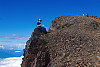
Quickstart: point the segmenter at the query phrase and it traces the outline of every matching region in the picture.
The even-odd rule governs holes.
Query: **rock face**
[[[22,67],[100,67],[100,23],[100,19],[90,18],[81,16],[73,15],[70,15],[66,16],[61,16],[54,19],[51,23],[49,30],[50,33],[44,34],[40,33],[36,33],[36,31],[33,32],[31,37],[30,40],[27,41],[25,51],[23,55],[24,55],[23,61],[22,63]],[[39,60],[44,60],[44,62],[42,61]],[[41,58],[45,58],[45,60],[43,59]]]
[[[74,24],[88,23],[89,23],[93,22],[91,23],[96,22],[100,22],[100,19],[90,18],[85,17],[81,16],[73,15],[69,15],[65,16],[62,16],[55,18],[56,19],[52,21],[50,26],[49,31],[55,31],[53,30],[61,29],[67,26],[68,27]]]
[[[26,42],[26,46],[25,47],[23,56],[24,56],[22,63],[22,67],[47,67],[48,64],[50,60],[49,53],[49,51],[48,51],[46,46],[45,45],[47,44],[45,40],[41,39],[40,38],[42,34],[43,36],[43,33],[41,32],[42,31],[36,28],[32,34],[30,39]]]

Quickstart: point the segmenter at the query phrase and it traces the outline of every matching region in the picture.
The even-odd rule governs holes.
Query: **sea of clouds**
[[[19,57],[14,57],[2,59],[0,59],[0,67],[21,67],[22,60],[23,56]]]
[[[25,42],[28,40],[29,36],[23,35],[11,34],[13,35],[4,36],[6,35],[0,35],[0,55],[1,53],[0,58],[0,67],[21,67],[22,59],[23,56],[20,55],[22,55],[22,51],[25,47],[26,42],[25,44]],[[18,51],[15,51],[16,50]],[[7,58],[8,57],[10,58]]]

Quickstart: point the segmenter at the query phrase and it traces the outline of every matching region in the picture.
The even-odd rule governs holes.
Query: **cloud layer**
[[[21,50],[25,48],[25,44],[24,44],[18,43],[20,44],[15,44],[9,45],[11,44],[6,44],[2,45],[4,44],[0,45],[0,49],[6,49],[13,50],[13,49],[17,50]]]
[[[21,65],[20,65],[22,61],[22,58],[23,56],[19,57],[13,57],[0,60],[0,67],[21,67]]]
[[[0,38],[4,38],[11,39],[28,39],[29,37],[30,36],[25,36],[14,34],[10,35],[12,36],[0,36]]]
[[[21,35],[13,34],[11,35],[0,35],[0,49],[10,49],[10,50],[14,49],[17,50],[15,49],[20,50],[24,49],[26,42],[29,38],[29,35]]]
[[[4,46],[2,45],[0,45],[0,49],[4,49]]]

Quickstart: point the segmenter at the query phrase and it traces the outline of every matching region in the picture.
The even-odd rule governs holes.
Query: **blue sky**
[[[90,16],[91,15],[100,17],[100,0],[0,0],[0,48],[7,49],[13,49],[11,48],[18,49],[23,49],[26,41],[27,41],[36,26],[37,21],[38,19],[42,19],[43,20],[42,23],[47,29],[49,29],[51,21],[55,19],[56,17],[64,15],[83,15],[83,12],[86,16],[87,12]]]

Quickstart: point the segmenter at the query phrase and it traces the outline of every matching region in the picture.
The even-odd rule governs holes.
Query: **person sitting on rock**
[[[42,23],[39,23],[43,20],[39,19],[37,23],[37,28],[42,29],[43,32],[44,27],[45,26],[40,24]]]
[[[43,24],[42,26],[40,22],[43,20],[39,19],[37,23],[37,28],[40,29],[45,33],[47,33],[46,28],[44,26]]]

